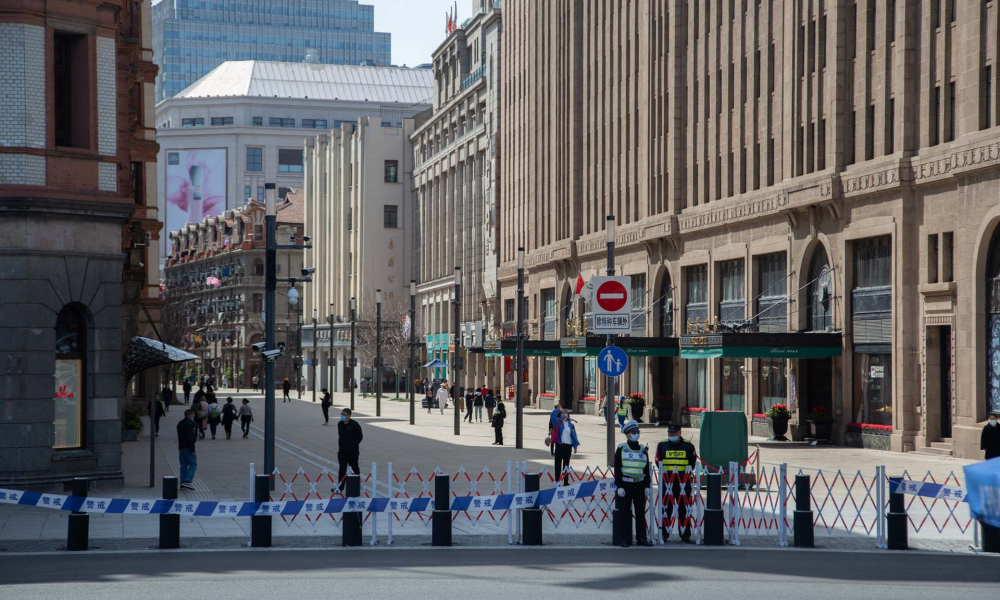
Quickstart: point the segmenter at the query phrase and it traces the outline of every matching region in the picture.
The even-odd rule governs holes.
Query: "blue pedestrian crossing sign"
[[[605,375],[611,377],[616,377],[622,375],[625,371],[628,365],[628,358],[623,349],[616,346],[610,346],[603,349],[599,354],[597,358],[597,364],[600,371]]]

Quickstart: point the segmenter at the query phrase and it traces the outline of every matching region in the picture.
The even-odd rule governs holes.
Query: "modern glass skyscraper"
[[[156,80],[156,102],[172,97],[226,60],[251,60],[385,66],[391,64],[390,34],[374,32],[374,6],[360,4],[357,0],[161,0],[153,5],[153,39],[154,61],[161,68]]]

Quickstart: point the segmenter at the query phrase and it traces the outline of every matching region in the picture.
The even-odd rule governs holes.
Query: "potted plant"
[[[672,408],[670,396],[661,395],[654,398],[654,403],[652,408],[651,421],[669,421],[671,417]]]
[[[786,404],[774,404],[765,413],[771,425],[771,430],[772,434],[771,441],[789,441],[785,436],[788,428],[788,422],[791,416]]]
[[[833,418],[829,410],[825,407],[816,407],[811,410],[808,418],[812,431],[812,436],[815,440],[822,441],[830,441],[832,434],[833,422]]]
[[[143,428],[143,424],[136,410],[132,406],[128,406],[123,409],[122,419],[123,435],[123,441],[136,441]]]
[[[627,401],[631,408],[631,414],[633,419],[641,423],[644,412],[645,402],[643,394],[638,393],[634,393],[629,396]]]
[[[707,412],[708,408],[696,407],[690,407],[686,406],[681,408],[681,423],[682,427],[686,427],[698,429],[701,425],[702,417],[702,413]]]
[[[867,449],[890,450],[890,446],[891,434],[893,429],[891,425],[883,425],[879,424],[863,423],[861,426],[861,432],[862,446]]]

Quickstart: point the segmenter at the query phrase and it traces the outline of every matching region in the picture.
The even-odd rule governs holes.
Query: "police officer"
[[[664,479],[663,492],[664,521],[663,526],[663,540],[668,539],[672,527],[668,526],[676,504],[678,529],[681,539],[685,542],[690,542],[691,532],[690,523],[687,518],[688,507],[692,500],[691,478],[698,458],[694,445],[682,438],[680,426],[671,423],[668,427],[668,437],[657,445],[656,460],[660,467]],[[677,475],[673,475],[676,468]]]
[[[632,515],[634,509],[635,521],[635,536],[637,544],[643,546],[651,546],[647,533],[647,524],[645,515],[646,503],[646,490],[651,487],[650,467],[647,447],[639,443],[639,428],[636,420],[630,420],[624,424],[623,430],[627,437],[627,441],[620,444],[615,452],[614,472],[616,488],[616,510],[620,512],[619,521],[624,527],[620,534],[620,547],[632,546]]]
[[[625,423],[627,419],[628,413],[628,408],[625,396],[619,396],[618,400],[617,409],[617,419],[620,427],[624,432]]]

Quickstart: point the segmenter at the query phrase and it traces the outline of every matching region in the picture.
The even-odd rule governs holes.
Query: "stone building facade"
[[[200,373],[214,375],[219,385],[226,372],[240,378],[239,387],[250,387],[254,375],[263,383],[264,375],[259,359],[251,349],[253,344],[264,341],[265,271],[266,236],[265,204],[252,200],[247,204],[170,233],[171,250],[165,271],[165,294],[172,338],[169,342],[200,357]],[[302,303],[288,303],[289,284],[280,282],[276,293],[275,332],[277,341],[286,343],[286,352],[276,363],[275,381],[279,383],[287,377],[294,387],[297,383],[296,358],[301,355],[299,348],[303,317]],[[279,244],[290,244],[293,235],[299,244],[303,235],[303,207],[292,192],[277,207],[277,238]],[[279,248],[276,262],[278,278],[301,278],[302,251]],[[298,293],[302,294],[302,284],[298,284]]]
[[[418,318],[426,345],[425,363],[437,358],[451,366],[450,356],[455,346],[454,301],[455,268],[461,269],[461,346],[481,348],[485,338],[498,322],[497,285],[497,153],[499,59],[502,25],[499,4],[485,0],[472,0],[472,17],[449,34],[433,55],[434,100],[432,113],[423,120],[411,138],[416,158],[414,174],[415,216],[414,254],[418,287]],[[481,352],[468,354],[460,386],[484,385],[491,374],[486,373],[490,364]],[[428,377],[451,380],[452,375],[439,368]]]
[[[1000,409],[1000,285],[1000,196],[1000,136],[997,125],[998,9],[994,2],[758,1],[728,2],[580,2],[566,4],[507,1],[500,87],[501,299],[513,308],[516,248],[527,248],[527,293],[534,337],[541,336],[553,311],[554,338],[566,338],[591,310],[571,292],[574,280],[604,273],[606,215],[616,218],[616,273],[632,276],[633,337],[662,338],[660,357],[634,356],[622,385],[625,393],[640,393],[667,418],[679,419],[684,407],[739,410],[751,417],[777,402],[791,405],[793,436],[807,437],[811,411],[825,408],[835,417],[834,439],[843,443],[861,422],[891,427],[891,448],[979,457],[979,432],[989,411]],[[564,356],[531,359],[530,387],[583,410],[605,391],[590,359]],[[792,345],[768,348],[773,356],[724,349],[741,329]],[[839,347],[813,354],[817,332],[839,335]],[[719,334],[718,356],[697,351]]]
[[[101,488],[122,484],[121,418],[123,406],[122,352],[135,334],[152,336],[158,320],[158,280],[145,267],[158,261],[153,241],[159,233],[154,186],[156,145],[152,133],[152,86],[156,73],[149,49],[149,2],[31,2],[0,12],[0,49],[5,53],[0,75],[0,155],[0,345],[0,483],[43,488],[55,487],[77,476],[86,476]]]
[[[409,250],[412,246],[412,179],[414,154],[410,142],[417,123],[411,118],[404,118],[398,126],[370,117],[362,117],[354,124],[344,123],[339,128],[306,140],[304,147],[305,165],[304,186],[306,235],[312,238],[313,249],[305,252],[305,267],[316,269],[312,283],[306,290],[304,306],[307,315],[317,314],[317,326],[307,323],[304,329],[304,354],[316,369],[307,366],[304,376],[310,389],[326,388],[333,392],[349,391],[351,376],[359,382],[372,377],[373,365],[356,353],[358,365],[353,374],[349,366],[351,340],[350,309],[352,298],[356,303],[356,320],[372,322],[375,318],[376,290],[382,290],[384,326],[398,329],[409,307],[409,283],[415,260]],[[395,385],[395,373],[388,364],[382,373],[386,390]]]

